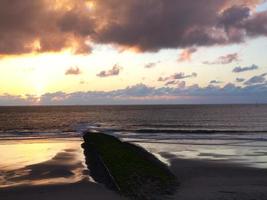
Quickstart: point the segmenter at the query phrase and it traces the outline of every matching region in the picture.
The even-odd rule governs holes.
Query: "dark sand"
[[[201,161],[185,159],[178,159],[173,155],[166,153],[161,153],[161,155],[169,160],[171,164],[170,168],[177,177],[180,184],[175,195],[169,199],[186,200],[267,200],[267,169],[259,169],[227,163],[223,163],[212,161]],[[86,181],[82,181],[77,183],[40,186],[19,186],[7,188],[0,188],[0,200],[82,200],[86,200],[90,199],[95,200],[103,200],[107,199],[114,200],[125,199],[114,192],[107,189],[102,185]]]
[[[107,199],[114,200],[124,199],[117,194],[104,188],[104,186],[98,184],[86,182],[81,182],[79,183],[58,185],[40,186],[24,186],[4,189],[0,189],[0,199],[3,200],[103,200]]]
[[[169,159],[171,163],[171,169],[181,183],[176,194],[173,198],[179,200],[267,200],[267,169],[259,169],[227,163],[221,163],[213,161],[200,161],[192,160],[178,159],[169,154],[166,153],[161,155]]]

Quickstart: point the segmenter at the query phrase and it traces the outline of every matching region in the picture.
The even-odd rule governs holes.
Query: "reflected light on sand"
[[[28,165],[34,164],[47,160],[51,159],[56,153],[66,148],[76,147],[78,146],[74,143],[61,143],[55,142],[39,141],[34,143],[30,143],[28,140],[26,143],[3,144],[1,145],[0,143],[0,165],[1,169],[16,169],[27,166]]]
[[[68,183],[79,181],[89,177],[83,172],[85,172],[85,167],[83,153],[80,145],[81,141],[42,141],[38,140],[38,141],[27,142],[7,144],[9,142],[0,142],[0,188],[26,184],[29,185],[41,185],[45,184]]]

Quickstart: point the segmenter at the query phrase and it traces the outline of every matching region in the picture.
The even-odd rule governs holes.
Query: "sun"
[[[46,91],[50,80],[47,71],[47,69],[43,67],[40,67],[36,66],[33,70],[30,76],[30,80],[31,88],[33,89],[32,93],[36,95],[38,97],[42,96]]]
[[[96,5],[95,2],[91,1],[86,1],[86,5],[89,10],[91,10],[95,9]]]

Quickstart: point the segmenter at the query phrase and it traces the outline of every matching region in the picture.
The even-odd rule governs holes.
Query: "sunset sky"
[[[129,0],[0,0],[0,105],[76,105],[99,104],[150,104],[173,103],[189,104],[212,103],[267,103],[267,2],[262,0]]]

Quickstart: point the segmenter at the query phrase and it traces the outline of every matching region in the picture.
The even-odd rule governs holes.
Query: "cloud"
[[[229,64],[236,61],[239,61],[239,57],[238,53],[235,53],[231,54],[226,54],[228,55],[218,57],[216,60],[211,62],[207,61],[203,62],[203,64],[215,65],[216,64]]]
[[[81,0],[74,1],[70,0],[53,1],[51,0],[22,0],[24,1],[16,0],[0,0],[0,55],[8,55],[21,54],[35,52],[39,52],[60,51],[67,48],[71,48],[74,53],[90,53],[90,47],[86,44],[87,36],[93,32],[94,25],[89,12],[86,8],[85,1]]]
[[[166,77],[159,77],[158,81],[160,81],[164,82],[169,81],[166,83],[170,83],[168,84],[166,85],[173,84],[174,84],[175,81],[183,79],[192,78],[197,77],[197,73],[193,72],[192,74],[187,75],[182,72],[178,73],[176,73],[170,76]]]
[[[96,1],[99,12],[105,13],[102,17],[106,26],[102,29],[100,34],[96,36],[96,40],[101,43],[115,43],[126,47],[136,48],[141,51],[156,51],[165,48],[189,47],[195,45],[210,45],[222,42],[222,37],[218,37],[215,35],[216,29],[211,35],[212,28],[216,23],[216,19],[219,11],[224,6],[218,0],[212,1],[206,6],[202,6],[205,4],[205,0],[194,1],[192,0],[172,0],[168,2],[164,0],[159,0],[146,2],[141,0],[126,0],[123,4],[118,0]]]
[[[47,52],[51,51],[56,52],[66,49],[70,49],[75,53],[89,53],[91,49],[89,44],[111,44],[125,48],[136,49],[140,51],[156,51],[167,48],[188,48],[201,46],[224,45],[242,42],[251,37],[267,36],[267,11],[259,12],[253,12],[253,10],[262,0],[240,0],[236,1],[228,0],[215,0],[211,1],[203,0],[156,0],[152,1],[134,0],[124,0],[123,4],[120,0],[91,0],[90,2],[83,0],[60,0],[56,1],[50,0],[0,0],[0,55],[11,55],[35,52]]]
[[[111,70],[103,71],[101,71],[101,72],[97,74],[97,76],[103,78],[111,76],[115,76],[119,75],[120,71],[121,71],[122,67],[120,67],[120,66],[116,64],[116,66],[115,64]]]
[[[168,81],[165,83],[165,86],[169,86],[169,85],[175,85],[177,82],[176,80],[170,80],[170,81]],[[179,82],[179,81],[178,81]]]
[[[0,95],[0,105],[7,105],[11,106],[22,105],[35,105],[38,100],[38,98],[34,96],[30,95],[27,95],[24,97],[20,95],[12,95],[5,93],[6,94]]]
[[[30,95],[24,97],[5,94],[0,97],[0,105],[75,105],[90,105],[113,104],[159,104],[180,103],[184,104],[219,103],[267,103],[267,84],[263,83],[244,86],[245,87],[237,86],[232,83],[228,83],[223,86],[218,86],[210,85],[206,87],[200,87],[198,84],[186,86],[185,82],[180,82],[180,85],[176,85],[176,87],[151,87],[143,84],[139,84],[116,90],[108,91],[95,91],[81,92],[67,93],[63,92],[47,93],[38,98]]]
[[[248,37],[267,36],[267,27],[266,29],[267,21],[267,13],[266,11],[260,12],[253,12],[250,7],[243,5],[234,5],[234,6],[224,11],[220,18],[219,23],[219,24],[223,25],[227,34],[227,35],[231,37],[233,43],[238,42],[242,42]]]
[[[245,82],[244,84],[247,85],[261,84],[266,82],[266,77],[265,77],[267,74],[267,73],[262,74],[257,76],[254,76]]]
[[[220,17],[219,24],[224,25],[227,30],[232,27],[234,26],[238,26],[239,25],[246,19],[250,16],[250,8],[249,8],[245,6],[235,6],[235,5],[231,7],[230,8],[225,10]]]
[[[172,81],[167,81],[164,85],[169,87],[169,86],[178,88],[182,89],[186,87],[186,82],[184,81],[170,80]]]
[[[251,71],[259,69],[259,67],[258,66],[253,64],[253,65],[245,67],[235,67],[233,70],[234,73],[240,73],[248,71]]]
[[[192,55],[193,54],[198,51],[196,50],[198,49],[191,47],[193,48],[190,48],[183,50],[179,57],[178,62],[191,61]]]
[[[250,17],[243,23],[239,26],[242,28],[246,31],[247,35],[248,36],[252,37],[263,36],[267,36],[267,11],[265,11],[263,12],[257,13]]]
[[[72,67],[68,69],[67,69],[65,73],[65,75],[80,75],[82,73],[80,69],[77,67]]]
[[[148,69],[153,68],[159,63],[161,63],[159,61],[157,62],[152,62],[145,65],[144,67]]]
[[[236,78],[236,82],[240,83],[245,81],[245,79],[243,78]]]
[[[220,84],[224,82],[222,82],[217,80],[213,80],[209,82],[211,83],[209,84]]]
[[[237,1],[223,0],[216,0],[212,1],[200,0],[196,1],[192,0],[172,0],[168,1],[162,0],[149,1],[133,0],[125,0],[123,4],[118,0],[109,0],[103,1],[95,0],[96,4],[97,12],[102,13],[101,18],[103,27],[96,36],[95,40],[100,43],[114,43],[125,47],[138,49],[140,51],[156,51],[165,48],[183,48],[195,46],[200,46],[223,45],[242,42],[249,36],[259,36],[265,35],[265,29],[263,27],[266,23],[264,14],[260,17],[251,10],[261,2],[256,0],[241,0]],[[262,30],[256,29],[254,35],[250,33],[254,28],[249,28],[251,24],[257,24]],[[264,22],[261,26],[259,21]]]

